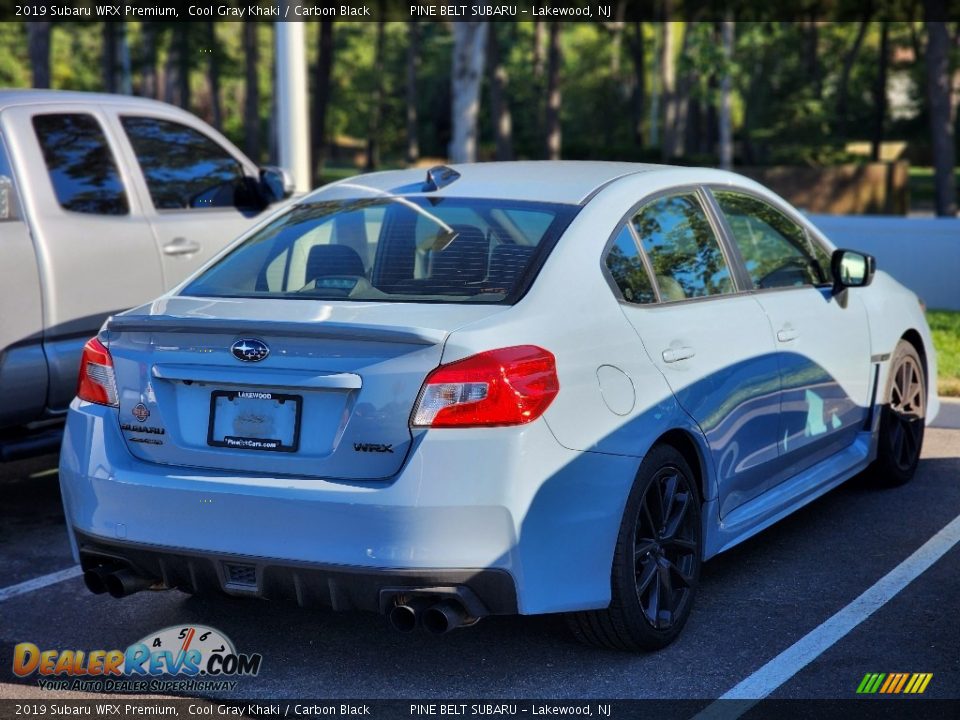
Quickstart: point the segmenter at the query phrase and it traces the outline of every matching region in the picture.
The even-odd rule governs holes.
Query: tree
[[[669,160],[677,155],[677,134],[678,114],[676,87],[676,66],[672,26],[672,22],[663,22],[663,41],[661,47],[662,58],[660,63],[661,77],[661,86],[663,101],[663,141],[661,147],[661,155],[664,160]],[[664,16],[669,17],[669,0],[665,3]]]
[[[560,116],[561,102],[560,72],[562,59],[560,38],[561,22],[551,22],[549,29],[548,67],[547,76],[547,98],[545,123],[546,137],[546,150],[547,160],[560,160],[562,140],[561,120]]]
[[[318,58],[315,68],[315,84],[313,97],[312,149],[315,160],[314,185],[319,184],[323,175],[327,141],[327,116],[331,93],[331,76],[334,59],[334,31],[333,20],[320,20],[318,28],[318,41],[319,47]]]
[[[28,50],[32,72],[32,83],[34,88],[49,88],[51,84],[50,51],[50,40],[51,22],[27,22]]]
[[[106,92],[111,93],[117,92],[116,74],[117,64],[117,41],[116,24],[112,22],[103,22],[103,51],[102,55],[103,63],[103,85]]]
[[[632,136],[636,145],[643,146],[643,117],[646,90],[645,79],[643,24],[636,20],[633,24],[633,33],[627,37],[634,71],[631,106],[632,110]]]
[[[507,161],[513,159],[512,134],[512,119],[508,91],[508,74],[502,59],[498,34],[498,23],[493,23],[488,30],[487,64],[488,68],[492,122],[496,144],[495,155],[496,160]]]
[[[153,21],[144,21],[143,26],[143,39],[141,45],[141,77],[140,94],[146,97],[157,99],[159,95],[157,72],[157,39],[158,23]]]
[[[734,22],[730,20],[728,12],[727,18],[722,22],[721,27],[722,46],[724,61],[723,75],[720,84],[720,100],[718,145],[720,158],[720,164],[723,169],[730,170],[733,165],[733,136],[731,110],[732,82],[732,60],[734,44]]]
[[[222,129],[222,107],[220,93],[220,79],[219,48],[217,42],[215,22],[207,22],[207,45],[206,49],[208,57],[208,80],[211,99],[211,114],[213,126],[219,130]]]
[[[385,20],[378,20],[376,28],[376,34],[374,64],[374,85],[372,103],[369,122],[365,170],[370,171],[376,169],[380,163],[380,143],[381,121],[383,113],[383,103],[384,87],[383,83],[385,40]],[[385,15],[384,2],[380,2],[380,16]]]
[[[472,162],[476,160],[477,143],[477,123],[479,112],[479,92],[483,69],[488,23],[484,22],[467,21],[453,23],[453,33],[454,39],[451,83],[452,109],[452,137],[449,148],[449,155],[451,162]]]
[[[874,92],[874,120],[872,138],[871,159],[875,162],[880,160],[880,151],[884,136],[884,127],[887,104],[887,74],[889,58],[889,22],[880,22],[881,30],[880,44],[878,52],[878,67]]]
[[[259,107],[260,99],[258,69],[259,60],[258,27],[256,21],[245,21],[243,25],[243,41],[245,64],[244,128],[245,132],[245,149],[248,156],[258,162],[260,158],[260,118]]]
[[[845,138],[847,130],[849,86],[850,76],[870,23],[868,21],[872,13],[872,7],[868,4],[864,14],[863,21],[859,24],[858,31],[853,44],[845,56],[842,66],[841,75],[838,83],[836,109],[836,114],[840,136]]]
[[[954,172],[955,158],[955,144],[949,66],[949,36],[946,22],[931,20],[945,15],[942,0],[925,0],[927,43],[926,72],[927,78],[927,92],[932,150],[935,174],[935,211],[938,216],[955,216],[957,212],[956,185]]]
[[[406,145],[405,160],[408,165],[414,165],[419,159],[418,105],[417,75],[420,61],[420,23],[416,20],[411,20],[408,26],[409,41],[407,53],[406,76]]]

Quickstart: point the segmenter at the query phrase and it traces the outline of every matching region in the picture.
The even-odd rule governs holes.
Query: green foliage
[[[713,164],[720,79],[729,70],[733,80],[733,113],[740,164],[831,164],[855,160],[843,150],[848,139],[868,140],[875,112],[874,97],[880,35],[878,22],[871,22],[856,55],[851,56],[860,22],[828,23],[770,21],[736,22],[733,59],[725,60],[717,22],[674,23],[671,30],[676,48],[676,84],[692,111],[685,153],[678,162]],[[572,158],[660,160],[659,149],[637,141],[636,123],[649,130],[649,110],[653,92],[662,84],[656,75],[655,55],[661,51],[653,23],[642,23],[644,108],[634,108],[633,92],[638,80],[631,52],[638,28],[627,22],[618,32],[613,25],[598,23],[564,23],[561,34],[562,62],[561,68],[563,155]],[[353,140],[352,151],[331,161],[351,164],[369,137],[377,87],[382,87],[379,139],[385,164],[400,163],[405,149],[406,69],[410,25],[398,22],[386,23],[382,72],[375,69],[376,23],[337,22],[334,26],[335,49],[327,137]],[[148,38],[155,38],[155,65],[163,99],[168,61],[180,46],[186,45],[191,91],[190,109],[209,121],[213,116],[207,73],[212,50],[218,60],[225,135],[242,146],[244,138],[245,57],[242,22],[217,22],[212,45],[207,23],[157,22],[126,22],[135,93],[141,92],[148,61]],[[521,159],[544,157],[543,114],[546,78],[534,72],[534,22],[514,22],[495,26],[509,82],[507,93],[512,114],[514,155]],[[423,157],[444,157],[450,136],[450,73],[452,40],[449,23],[422,21],[417,83],[420,151]],[[103,23],[54,22],[51,40],[52,81],[55,88],[103,90]],[[928,132],[922,112],[924,80],[922,58],[890,68],[907,79],[908,119],[887,120],[888,136],[924,142]],[[26,31],[23,23],[0,23],[0,86],[23,87],[31,83]],[[260,124],[257,129],[266,149],[272,111],[274,29],[271,22],[257,23]],[[901,51],[922,46],[922,23],[890,23],[890,48]],[[493,155],[493,133],[488,84],[485,80],[479,109],[481,158]],[[319,22],[306,25],[310,74],[318,56]],[[838,5],[847,18],[863,20],[853,0]],[[757,8],[753,18],[776,15]],[[848,77],[843,71],[846,58],[853,57]]]
[[[940,310],[932,310],[927,312],[927,320],[931,329],[935,348],[937,352],[938,370],[938,390],[941,395],[948,396],[960,397],[960,312],[956,312]]]

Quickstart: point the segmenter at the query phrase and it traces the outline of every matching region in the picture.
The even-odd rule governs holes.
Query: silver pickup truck
[[[107,316],[156,297],[179,282],[263,216],[269,206],[291,194],[286,176],[277,169],[260,169],[222,135],[192,115],[167,104],[141,98],[87,93],[29,90],[0,90],[0,460],[55,447],[59,430],[55,423],[74,395],[81,348]]]

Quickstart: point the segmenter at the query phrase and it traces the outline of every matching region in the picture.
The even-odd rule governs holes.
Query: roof
[[[425,195],[431,197],[507,198],[518,200],[580,204],[605,185],[623,176],[672,168],[668,166],[649,164],[591,161],[511,161],[447,165],[460,174],[460,178],[438,190],[425,193],[423,188],[427,171],[425,167],[360,175],[322,187],[304,198],[301,202],[353,198],[364,192],[391,195]]]
[[[170,112],[186,112],[172,105],[148,98],[126,95],[103,93],[41,89],[0,89],[0,109],[16,105],[51,104],[69,104],[73,103],[91,105],[128,105],[140,107],[147,105]]]

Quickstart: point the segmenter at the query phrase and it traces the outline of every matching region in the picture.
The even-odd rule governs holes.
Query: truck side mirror
[[[287,170],[279,167],[269,166],[260,169],[260,184],[262,193],[268,204],[280,200],[290,197],[293,193],[295,188],[293,178]]]

